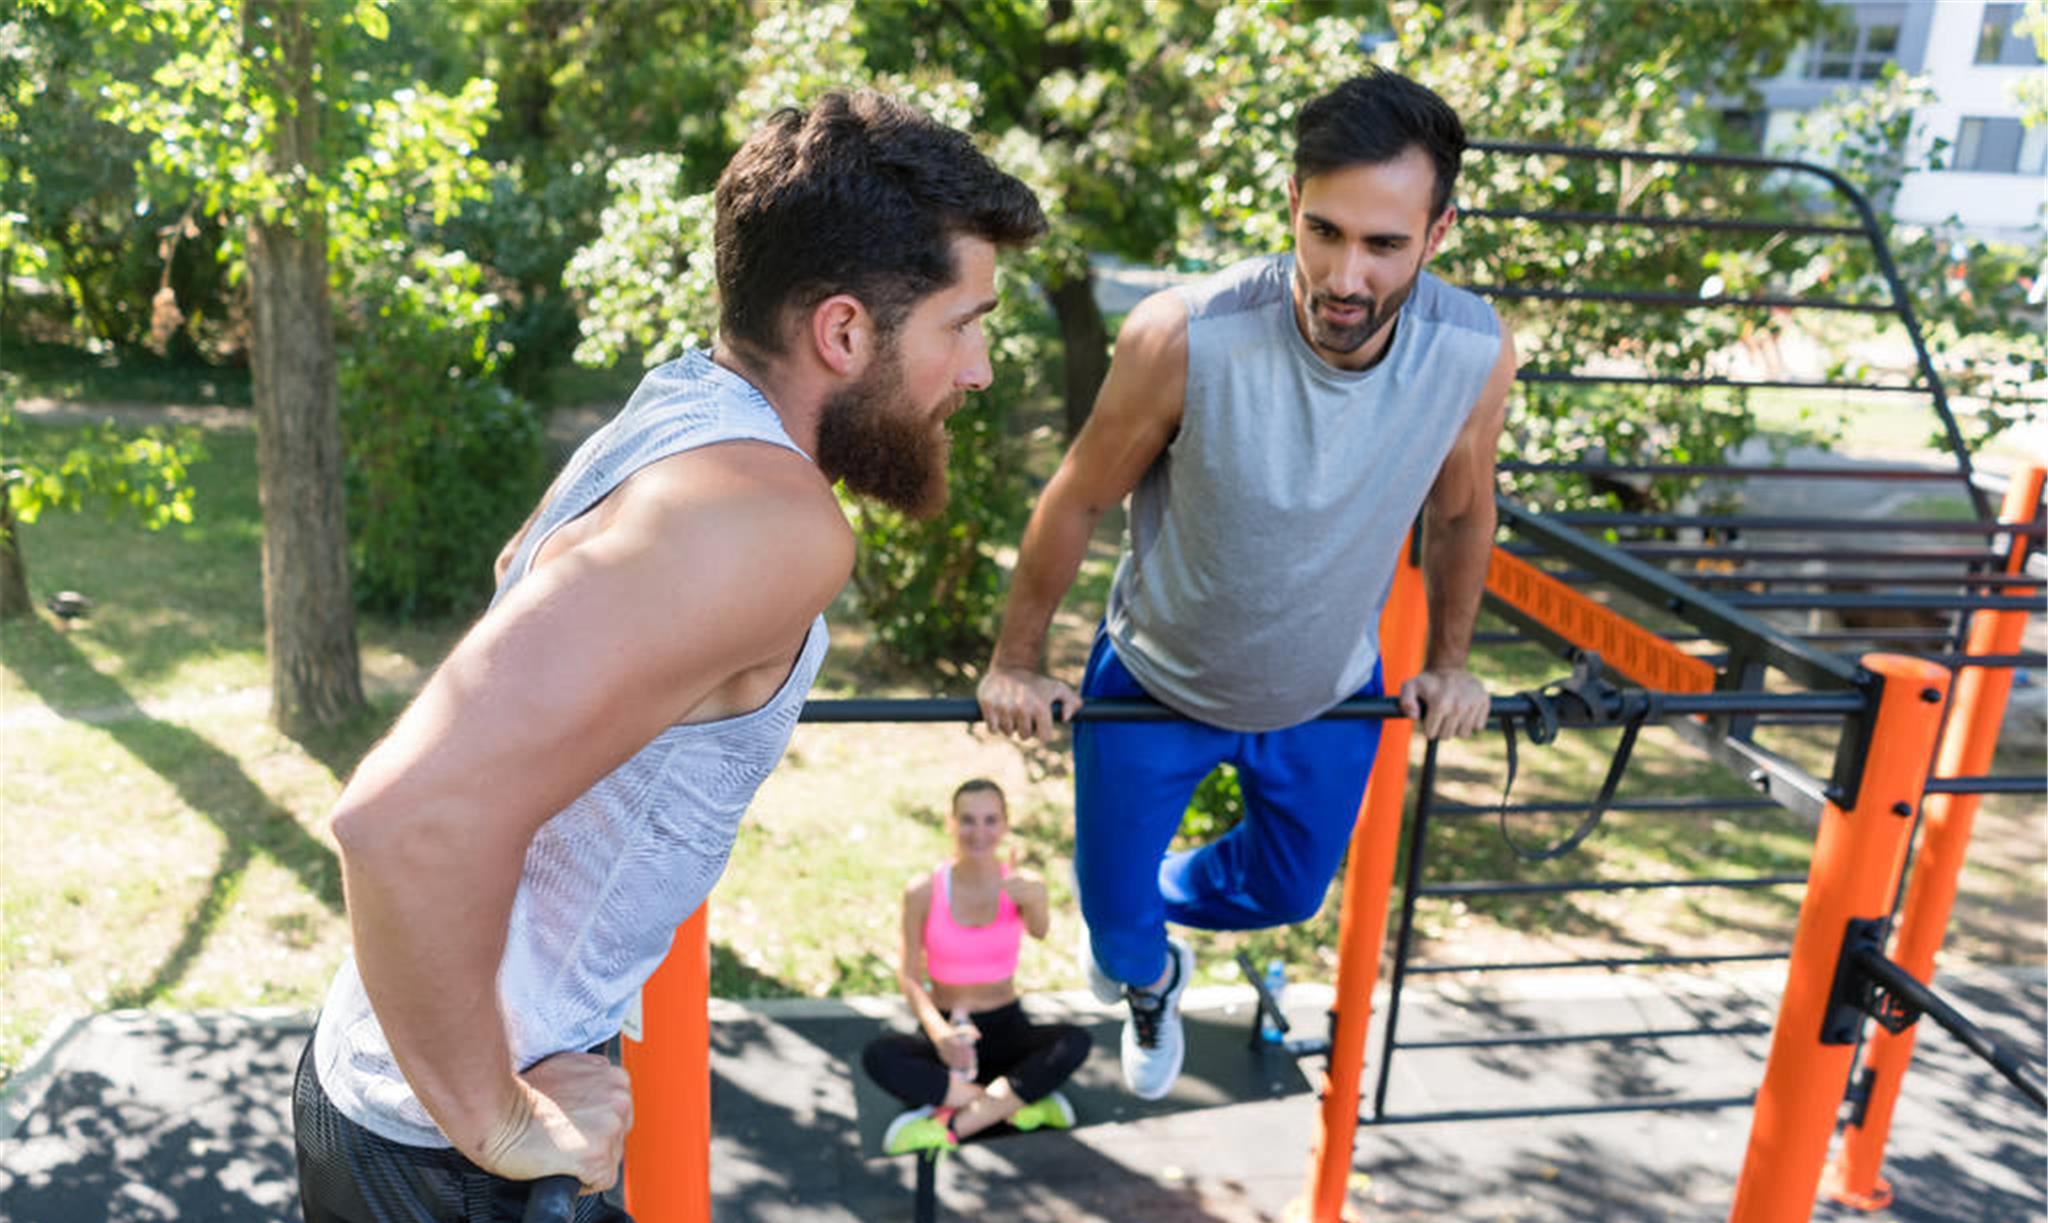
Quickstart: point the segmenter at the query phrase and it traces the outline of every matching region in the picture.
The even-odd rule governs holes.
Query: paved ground
[[[296,1219],[285,1086],[306,1026],[304,1016],[166,1016],[129,1012],[95,1017],[52,1042],[1,1100],[0,1219],[12,1223],[130,1223],[198,1219],[236,1223]],[[1315,1117],[1314,1098],[1292,1066],[1245,1050],[1239,1039],[1249,990],[1212,989],[1202,996],[1196,1055],[1184,1088],[1162,1105],[1136,1105],[1114,1087],[1113,1022],[1066,995],[1045,1002],[1098,1026],[1098,1049],[1073,1086],[1085,1126],[1070,1133],[1021,1135],[971,1147],[940,1171],[941,1217],[1120,1223],[1185,1220],[1231,1223],[1276,1219],[1301,1188]],[[1364,1217],[1375,1220],[1706,1221],[1724,1219],[1749,1135],[1747,1107],[1714,1110],[1384,1124],[1360,1129],[1353,1186]],[[715,1004],[713,1197],[718,1220],[867,1222],[910,1218],[912,1164],[863,1153],[887,1109],[853,1078],[852,1057],[891,1002]],[[1900,1203],[1873,1216],[1822,1207],[1814,1217],[1897,1223],[2023,1223],[2048,1218],[2048,1130],[2022,1099],[1939,1030],[1925,1031],[1900,1109],[1888,1166]],[[1767,1038],[1742,1036],[1521,1051],[1427,1050],[1397,1054],[1387,1110],[1393,1115],[1520,1107],[1560,1109],[1627,1098],[1743,1095],[1757,1083]],[[1670,975],[1651,985],[1610,975],[1526,980],[1512,994],[1451,984],[1404,1001],[1403,1041],[1520,1032],[1586,1032],[1768,1018],[1774,1001],[1771,972],[1691,983]],[[1947,993],[2040,1067],[2048,993],[2041,971],[1973,970],[1943,976]],[[1305,1032],[1317,1026],[1328,994],[1296,988],[1289,1009]]]

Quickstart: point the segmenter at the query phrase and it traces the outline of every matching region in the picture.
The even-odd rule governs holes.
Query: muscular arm
[[[1422,673],[1404,685],[1400,698],[1410,717],[1422,710],[1425,731],[1432,739],[1474,733],[1484,726],[1488,710],[1488,695],[1466,668],[1495,534],[1496,453],[1517,365],[1511,336],[1504,331],[1497,360],[1428,496],[1423,513],[1422,565],[1431,623]]]
[[[982,691],[984,714],[995,731],[1042,735],[1051,731],[1046,709],[1052,691],[1029,684],[1043,664],[1046,634],[1054,613],[1072,583],[1101,514],[1121,503],[1175,436],[1183,409],[1187,358],[1185,307],[1175,295],[1161,292],[1140,303],[1123,325],[1111,366],[1092,413],[1041,496],[1025,530],[999,636]],[[1069,689],[1058,693],[1077,704]]]
[[[515,1076],[495,987],[510,911],[529,842],[543,822],[736,675],[784,659],[846,576],[852,544],[822,482],[800,457],[762,446],[712,447],[663,461],[636,475],[593,512],[603,518],[530,575],[461,641],[402,719],[356,770],[334,813],[357,961],[369,997],[410,1086],[458,1150],[506,1176],[544,1173],[505,1162],[543,1103]]]
[[[1486,383],[1429,494],[1423,516],[1423,568],[1430,613],[1430,632],[1424,667],[1429,670],[1462,669],[1466,665],[1491,554],[1496,526],[1496,455],[1516,366],[1512,337],[1504,332],[1499,355]]]

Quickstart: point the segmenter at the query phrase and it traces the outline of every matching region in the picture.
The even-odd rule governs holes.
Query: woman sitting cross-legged
[[[890,1124],[883,1143],[889,1154],[956,1150],[959,1140],[1006,1121],[1015,1129],[1069,1128],[1075,1119],[1071,1105],[1057,1089],[1086,1058],[1091,1042],[1088,1031],[1071,1024],[1033,1024],[1025,1015],[1013,982],[1023,933],[1043,940],[1050,921],[1044,881],[1002,865],[996,853],[1008,829],[1005,796],[994,782],[977,778],[958,787],[946,823],[955,845],[952,860],[911,881],[904,891],[899,982],[921,1032],[881,1036],[864,1047],[862,1062],[872,1080],[911,1107]]]

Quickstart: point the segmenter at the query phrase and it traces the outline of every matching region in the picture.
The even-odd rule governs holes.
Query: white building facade
[[[1896,218],[1908,224],[1939,226],[1953,218],[1972,236],[2007,242],[2039,243],[2048,213],[2048,124],[2025,128],[2014,86],[2026,76],[2047,73],[2031,38],[2016,31],[2025,6],[2009,0],[1836,0],[1849,19],[1842,29],[1796,52],[1781,75],[1760,85],[1765,108],[1764,147],[1777,150],[1787,144],[1800,113],[1817,106],[1843,88],[1878,79],[1888,61],[1930,82],[1934,100],[1915,111],[1913,158],[1921,161],[1936,139],[1947,140],[1944,170],[1908,175],[1892,205]]]

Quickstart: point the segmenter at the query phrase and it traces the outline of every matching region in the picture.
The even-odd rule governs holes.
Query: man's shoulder
[[[763,439],[738,438],[681,451],[653,462],[619,488],[621,496],[660,525],[660,538],[679,544],[708,532],[771,551],[792,567],[851,568],[854,536],[827,482],[812,462],[799,452]]]
[[[1427,270],[1418,274],[1408,308],[1411,317],[1424,324],[1474,333],[1497,340],[1503,330],[1498,314],[1487,300],[1475,293],[1452,285]]]
[[[1184,306],[1189,324],[1209,322],[1254,313],[1274,306],[1291,304],[1289,277],[1292,266],[1291,256],[1279,254],[1253,257],[1229,266],[1180,287],[1175,292]]]

